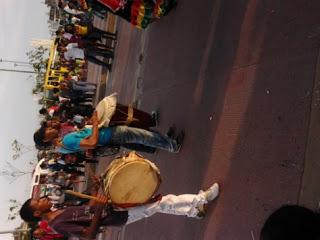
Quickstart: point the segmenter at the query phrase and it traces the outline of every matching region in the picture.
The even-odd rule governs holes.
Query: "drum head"
[[[124,165],[117,169],[117,173],[111,176],[109,184],[108,192],[112,202],[116,204],[137,204],[144,203],[150,199],[157,190],[160,182],[160,178],[157,172],[147,162],[139,161],[134,161]]]
[[[110,120],[114,113],[116,108],[117,98],[117,94],[115,93],[111,95],[106,97],[99,102],[96,106],[95,110],[97,111],[99,126],[99,128],[105,126],[106,128],[109,124]]]

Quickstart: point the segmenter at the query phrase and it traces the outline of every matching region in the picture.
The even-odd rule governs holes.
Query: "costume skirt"
[[[166,15],[169,9],[168,4],[164,2],[166,1],[164,0],[156,0],[156,3],[151,0],[132,0],[131,11],[131,24],[137,27],[142,29],[146,28],[149,24],[163,16]]]
[[[117,0],[97,0],[105,6],[115,14],[122,17],[138,28],[142,29],[146,28],[149,24],[163,16],[167,14],[176,4],[176,0],[127,0],[121,8],[119,3],[125,1]]]

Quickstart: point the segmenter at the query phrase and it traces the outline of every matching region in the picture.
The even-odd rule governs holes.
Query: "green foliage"
[[[34,151],[35,149],[35,147],[33,146],[24,145],[23,143],[17,141],[19,140],[16,139],[15,138],[11,144],[12,149],[13,153],[12,158],[14,160],[18,159],[20,156],[31,151]]]
[[[47,70],[48,59],[48,55],[49,51],[48,49],[43,47],[44,46],[40,46],[33,49],[26,53],[28,57],[30,63],[33,67],[34,70],[36,74],[35,78],[36,82],[35,86],[32,91],[33,94],[38,94],[43,92],[44,91],[43,86],[45,78],[46,68]]]
[[[22,170],[14,166],[14,165],[7,161],[5,161],[6,165],[6,166],[0,169],[0,176],[2,176],[8,178],[10,180],[9,184],[13,183],[15,181],[22,176],[29,174],[32,174],[32,171],[28,171]]]
[[[16,218],[19,214],[19,210],[21,207],[21,203],[18,201],[14,199],[10,199],[9,202],[9,214],[7,219],[10,221],[12,221],[16,219]]]
[[[49,49],[42,47],[44,46],[40,46],[33,49],[26,53],[28,57],[30,64],[32,64],[33,68],[34,68],[35,72],[40,73],[45,73],[47,64],[48,63],[48,59],[47,55],[49,51],[47,50]]]

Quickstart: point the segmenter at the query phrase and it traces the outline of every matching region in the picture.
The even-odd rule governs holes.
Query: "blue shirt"
[[[85,128],[82,130],[70,133],[64,136],[62,141],[63,147],[58,150],[59,152],[63,153],[67,153],[78,152],[83,150],[80,146],[80,142],[84,139],[92,135],[92,128]],[[99,131],[98,145],[102,145],[103,146],[107,145],[110,141],[111,136],[111,132],[110,128],[100,128]]]

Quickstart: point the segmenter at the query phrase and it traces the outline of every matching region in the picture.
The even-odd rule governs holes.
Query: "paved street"
[[[204,1],[180,0],[176,10],[152,25],[145,31],[136,30],[123,20],[117,19],[118,40],[115,59],[110,77],[106,83],[106,94],[118,90],[122,104],[134,102],[147,111],[159,108],[161,116],[159,131],[165,133],[172,124],[186,132],[185,142],[180,154],[172,154],[161,151],[154,155],[144,155],[159,166],[163,180],[160,193],[196,193],[217,180],[221,186],[221,195],[209,208],[205,220],[198,220],[175,216],[157,215],[126,227],[119,238],[128,240],[133,239],[235,240],[259,239],[259,231],[267,215],[282,204],[299,203],[314,208],[319,204],[319,187],[315,183],[319,182],[319,121],[319,89],[317,68],[320,34],[320,2],[316,0],[220,0]]]

